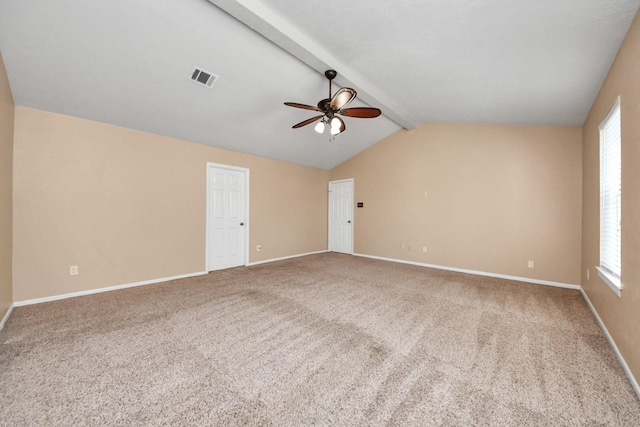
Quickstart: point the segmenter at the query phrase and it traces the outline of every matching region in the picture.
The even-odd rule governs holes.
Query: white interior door
[[[354,182],[352,178],[348,180],[334,181],[329,182],[329,238],[329,251],[353,254],[353,228]]]
[[[217,270],[245,265],[246,259],[246,240],[248,236],[247,217],[247,192],[248,170],[209,163],[207,167],[207,237],[206,241],[207,255],[207,271]]]

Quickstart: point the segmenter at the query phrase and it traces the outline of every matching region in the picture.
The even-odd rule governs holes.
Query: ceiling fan
[[[299,128],[320,120],[313,130],[319,133],[323,133],[327,125],[329,125],[331,135],[335,136],[343,132],[346,128],[344,121],[339,115],[358,118],[373,118],[377,117],[381,114],[381,110],[377,108],[365,107],[343,108],[356,98],[357,94],[355,90],[351,88],[340,88],[332,97],[332,81],[337,75],[336,70],[328,70],[324,73],[329,82],[329,98],[323,99],[317,103],[317,107],[293,102],[283,102],[287,106],[316,111],[323,113],[321,114],[296,124],[292,128]]]

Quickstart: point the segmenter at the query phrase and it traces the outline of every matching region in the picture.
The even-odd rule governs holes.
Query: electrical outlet
[[[427,253],[427,247],[425,246],[423,246],[422,251],[423,253]]]
[[[404,243],[402,243],[401,246],[402,249],[405,249],[406,248],[406,244]]]
[[[428,191],[425,190],[423,193],[425,198],[426,197],[428,196]]]
[[[79,274],[78,266],[76,265],[74,265],[69,267],[69,275],[71,276],[75,276]]]
[[[534,262],[533,260],[529,260],[528,263],[528,267],[529,269],[533,269],[534,267]]]
[[[256,246],[256,250],[258,251],[261,251],[262,247],[261,244],[259,244]]]

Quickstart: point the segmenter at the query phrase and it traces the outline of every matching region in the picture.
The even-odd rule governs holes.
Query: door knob
[[[240,226],[244,226],[244,222],[242,222],[241,221]]]
[[[351,223],[351,220],[348,220],[348,223]]]

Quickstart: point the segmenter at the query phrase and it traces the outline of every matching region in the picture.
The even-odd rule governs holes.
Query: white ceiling
[[[220,147],[327,169],[335,166],[402,127],[412,129],[419,122],[469,122],[526,124],[581,125],[640,4],[640,0],[488,0],[480,1],[304,0],[135,0],[55,0],[0,0],[0,45],[16,104],[65,114]],[[284,107],[284,100],[314,105],[328,94],[327,82],[320,71],[333,67],[340,73],[336,83],[357,88],[361,100],[382,109],[384,116],[374,119],[345,119],[348,130],[333,142],[314,132],[312,126],[294,130],[290,126],[312,116],[314,112]],[[194,64],[221,76],[212,90],[201,87],[188,80]]]

